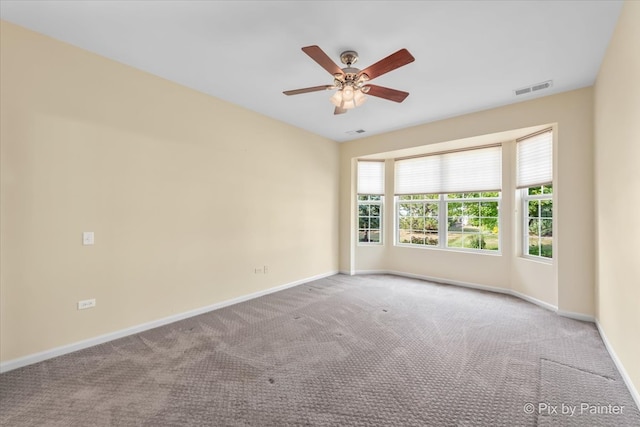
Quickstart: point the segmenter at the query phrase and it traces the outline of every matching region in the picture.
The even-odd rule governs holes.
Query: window
[[[552,197],[553,189],[551,185],[543,185],[523,189],[524,213],[525,234],[524,238],[525,248],[524,252],[526,255],[545,258],[552,258],[553,252],[553,202]]]
[[[397,223],[396,242],[401,245],[468,250],[498,251],[500,247],[499,242],[499,209],[501,182],[501,146],[491,146],[461,151],[442,153],[415,158],[396,160],[396,209]]]
[[[475,192],[473,193],[450,193],[445,195],[431,194],[410,195],[398,196],[397,207],[398,226],[397,243],[404,245],[412,245],[460,249],[499,251],[499,208],[500,192]],[[446,227],[440,227],[439,224],[446,224]]]
[[[553,151],[552,143],[553,139],[552,130],[548,129],[517,140],[517,187],[522,192],[523,208],[523,221],[522,230],[523,252],[524,256],[552,259],[553,255]]]
[[[499,251],[499,192],[487,192],[475,193],[464,193],[450,194],[446,195],[447,215],[447,248],[461,248]]]
[[[409,195],[399,196],[397,206],[398,210],[397,214],[398,220],[398,243],[432,246],[439,246],[439,195],[435,194],[423,194],[419,195]]]
[[[381,235],[382,227],[382,196],[378,195],[358,195],[358,243],[374,243],[378,244],[382,243]]]
[[[382,221],[384,185],[384,162],[378,161],[358,161],[357,201],[358,205],[358,244],[382,244]]]

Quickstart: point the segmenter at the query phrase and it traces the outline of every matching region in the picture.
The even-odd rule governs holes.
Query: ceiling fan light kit
[[[334,114],[344,114],[348,110],[362,105],[367,99],[366,94],[401,103],[409,94],[409,93],[367,83],[372,79],[416,60],[406,49],[402,49],[363,70],[351,66],[358,61],[358,55],[356,51],[349,50],[343,52],[340,56],[341,62],[347,66],[341,69],[316,45],[301,48],[302,50],[334,77],[333,85],[318,86],[282,92],[286,95],[294,95],[324,90],[338,89],[329,100],[335,107]]]
[[[359,106],[363,104],[367,99],[362,90],[360,89],[354,89],[350,86],[345,86],[340,90],[334,93],[334,94],[329,100],[337,107],[348,110]]]

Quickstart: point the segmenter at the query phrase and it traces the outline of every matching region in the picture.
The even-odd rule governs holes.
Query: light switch
[[[94,245],[94,232],[83,232],[83,245]]]

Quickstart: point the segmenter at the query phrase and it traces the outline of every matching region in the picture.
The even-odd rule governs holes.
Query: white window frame
[[[440,225],[442,221],[441,196],[435,199],[405,200],[400,200],[400,196],[395,196],[394,201],[395,205],[394,209],[395,213],[394,234],[394,241],[396,246],[400,246],[418,248],[424,248],[435,249],[440,248],[440,244],[442,241],[441,229]],[[404,243],[400,242],[400,205],[404,203],[435,203],[438,207],[438,245],[432,245],[408,243]],[[414,195],[405,195],[409,197]],[[446,215],[445,220],[446,222]]]
[[[379,195],[357,194],[356,216],[357,226],[355,227],[356,231],[356,241],[358,246],[380,246],[384,244],[384,195]],[[360,242],[360,206],[364,204],[369,205],[377,205],[379,208],[379,228],[380,238],[378,242]],[[379,196],[381,200],[360,200],[360,196]]]
[[[502,221],[501,209],[502,199],[502,192],[499,192],[499,197],[452,198],[448,199],[446,194],[439,194],[437,199],[423,199],[415,201],[409,200],[400,200],[400,196],[395,196],[395,213],[394,236],[394,245],[402,247],[442,250],[498,255],[502,255],[502,233],[498,232],[498,250],[475,248],[453,247],[448,247],[448,208],[447,203],[466,202],[497,202],[498,216],[497,221],[499,230],[501,229]],[[438,206],[438,245],[431,245],[400,242],[400,205],[404,203],[421,203],[419,202],[436,203]],[[490,191],[478,191],[477,193],[485,193]]]
[[[541,186],[535,185],[533,186],[520,189],[521,193],[522,213],[522,232],[521,236],[522,240],[522,257],[542,262],[553,263],[555,250],[555,242],[553,237],[555,234],[555,226],[554,222],[555,212],[555,206],[553,192],[549,193],[533,195],[528,194],[530,188],[536,188]],[[533,255],[529,253],[529,201],[533,200],[539,201],[546,200],[550,200],[552,204],[552,215],[550,218],[552,222],[552,257],[545,257],[541,255]],[[549,185],[553,189],[553,183],[549,183],[545,185]],[[537,217],[538,220],[544,217]]]

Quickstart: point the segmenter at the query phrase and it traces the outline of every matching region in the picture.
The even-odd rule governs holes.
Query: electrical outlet
[[[262,274],[263,272],[264,271],[260,268],[255,268],[254,271],[255,274]]]
[[[265,265],[263,268],[264,275],[265,274],[269,273],[268,272],[268,266]]]
[[[89,299],[87,300],[83,300],[78,302],[78,310],[82,310],[95,307],[96,305],[96,299]]]
[[[83,232],[83,245],[94,245],[95,240],[94,239],[94,232]]]

